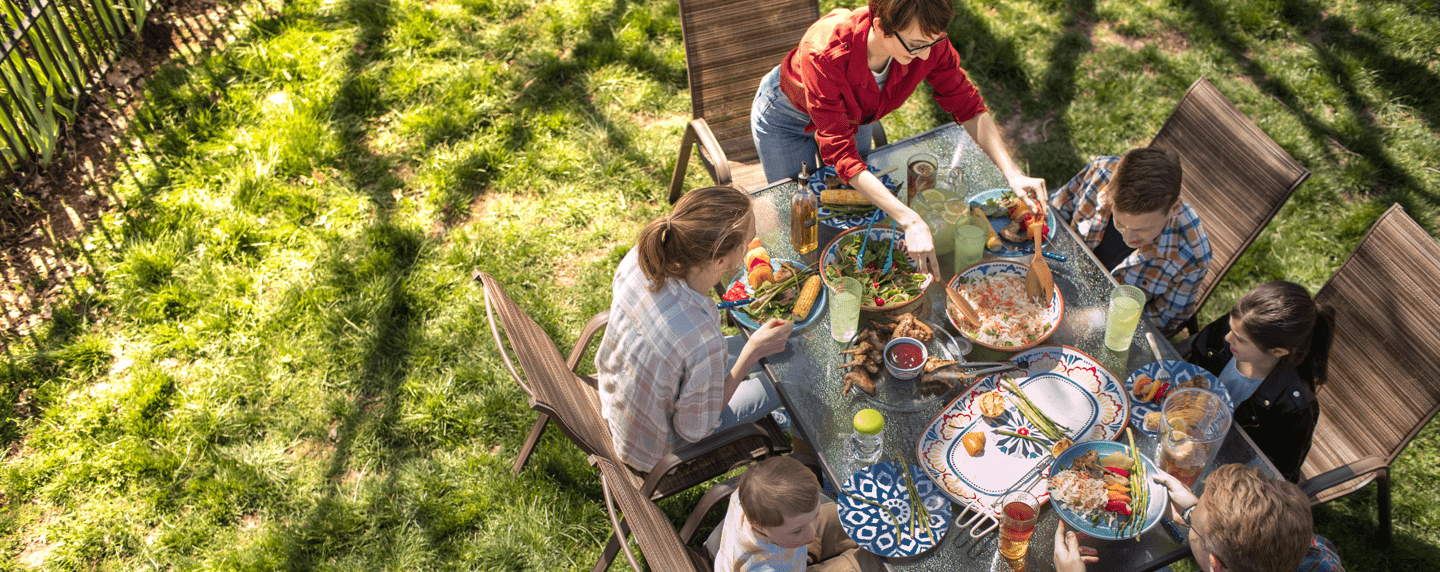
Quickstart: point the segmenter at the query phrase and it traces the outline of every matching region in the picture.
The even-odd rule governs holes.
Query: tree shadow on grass
[[[1335,41],[1327,44],[1310,41],[1310,47],[1323,71],[1343,94],[1347,106],[1358,121],[1358,129],[1352,131],[1339,129],[1307,110],[1296,89],[1272,74],[1265,64],[1250,57],[1250,45],[1232,29],[1211,0],[1191,0],[1183,4],[1195,15],[1196,21],[1214,35],[1219,45],[1261,91],[1279,101],[1303,125],[1315,147],[1339,149],[1371,167],[1375,173],[1369,196],[1380,202],[1399,202],[1411,213],[1431,213],[1440,200],[1400,165],[1387,148],[1384,128],[1376,123],[1370,103],[1360,91],[1338,52],[1345,52],[1379,68],[1379,76],[1393,76],[1381,84],[1403,93],[1436,88],[1440,83],[1433,73],[1387,55],[1373,41],[1353,33],[1342,17],[1333,17],[1334,22],[1325,24],[1327,38]],[[1297,0],[1287,0],[1284,12],[1290,23],[1304,36],[1318,19],[1318,9]],[[1422,115],[1434,124],[1434,104],[1422,108]],[[1395,79],[1407,70],[1418,75],[1413,78]],[[1427,98],[1422,96],[1421,101],[1433,101],[1433,90]]]

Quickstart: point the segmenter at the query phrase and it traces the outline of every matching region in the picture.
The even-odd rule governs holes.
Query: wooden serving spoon
[[[975,308],[956,290],[947,283],[945,287],[946,292],[949,299],[953,304],[959,308],[966,322],[970,323],[972,327],[981,328],[981,321]]]
[[[1038,225],[1032,225],[1031,232],[1034,242],[1035,253],[1026,275],[1026,289],[1029,296],[1042,306],[1047,306],[1052,296],[1054,288],[1053,276],[1042,254],[1042,234],[1043,222],[1039,228],[1034,228]]]

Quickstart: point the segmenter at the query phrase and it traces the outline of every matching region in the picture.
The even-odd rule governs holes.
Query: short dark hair
[[[815,509],[819,501],[820,486],[814,474],[800,462],[788,456],[770,458],[751,466],[739,479],[736,493],[747,520],[758,526],[768,528],[782,526],[785,518],[805,514]]]
[[[1113,210],[1128,214],[1140,215],[1169,210],[1179,199],[1182,181],[1182,168],[1179,155],[1173,150],[1151,147],[1143,147],[1130,150],[1121,157],[1110,180],[1109,194]]]
[[[946,32],[954,15],[954,7],[950,0],[869,0],[868,5],[871,16],[879,19],[881,26],[888,36],[908,27],[912,21],[917,22],[924,33],[928,35],[937,35]]]

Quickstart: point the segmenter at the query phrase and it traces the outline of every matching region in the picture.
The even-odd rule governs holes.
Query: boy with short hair
[[[740,478],[722,527],[721,543],[715,559],[714,572],[799,572],[808,570],[819,572],[848,572],[874,568],[871,560],[860,553],[857,544],[847,536],[839,522],[836,503],[821,504],[820,486],[813,473],[800,462],[788,456],[771,458],[751,466]]]
[[[1203,494],[1198,498],[1173,476],[1161,471],[1153,477],[1168,488],[1170,499],[1170,519],[1190,527],[1189,542],[1196,561],[1204,572],[1343,572],[1343,568],[1331,542],[1313,532],[1313,522],[1308,499],[1296,484],[1266,476],[1260,469],[1242,464],[1221,466],[1207,477]],[[1083,557],[1073,532],[1066,533],[1063,523],[1057,530],[1055,541],[1055,560],[1057,572],[1085,572],[1083,560],[1094,561],[1093,557]]]
[[[1114,278],[1122,283],[1139,287],[1146,295],[1145,316],[1166,335],[1176,332],[1196,310],[1196,290],[1206,274],[1211,255],[1208,239],[1194,210],[1179,198],[1182,178],[1180,159],[1174,151],[1152,147],[1131,149],[1120,157],[1098,157],[1070,181],[1052,192],[1049,201],[1059,216],[1069,222]]]

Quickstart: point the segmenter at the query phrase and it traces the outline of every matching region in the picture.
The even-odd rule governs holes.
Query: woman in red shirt
[[[1026,176],[1010,157],[998,129],[974,85],[969,82],[945,33],[954,12],[949,0],[870,0],[868,7],[855,10],[835,9],[810,27],[795,50],[762,81],[752,108],[752,133],[768,180],[775,181],[795,176],[803,162],[813,165],[818,151],[821,163],[835,166],[840,177],[861,192],[905,229],[908,250],[919,258],[921,270],[938,274],[931,231],[921,217],[890,193],[868,169],[860,155],[870,150],[870,125],[901,106],[923,79],[931,85],[935,99],[997,165],[1015,193],[1026,198],[1045,196],[1044,180]]]

